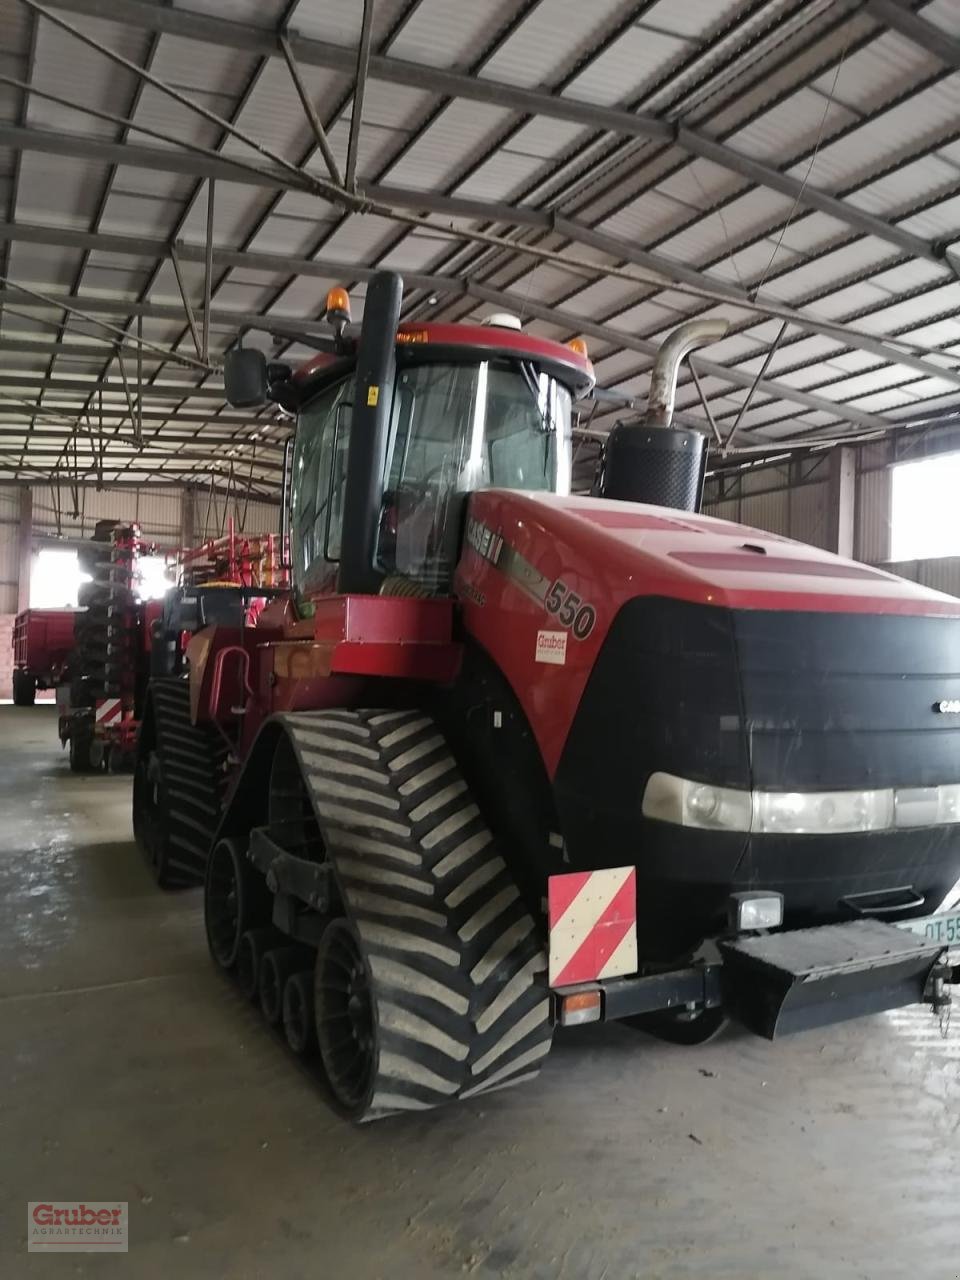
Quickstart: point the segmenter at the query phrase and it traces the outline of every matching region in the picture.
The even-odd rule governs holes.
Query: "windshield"
[[[399,371],[392,413],[388,467],[379,542],[379,562],[384,571],[414,578],[433,589],[448,585],[458,556],[463,500],[470,491],[494,487],[567,493],[570,483],[571,396],[568,390],[546,373],[525,362],[493,360],[473,364],[451,363],[415,365]]]

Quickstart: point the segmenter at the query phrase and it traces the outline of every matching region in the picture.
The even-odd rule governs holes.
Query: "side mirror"
[[[233,348],[226,353],[224,363],[224,380],[227,400],[233,408],[254,408],[263,405],[267,399],[267,365],[265,355],[257,348]]]

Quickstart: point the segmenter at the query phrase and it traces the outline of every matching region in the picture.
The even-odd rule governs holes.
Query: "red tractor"
[[[558,1024],[620,1019],[678,1041],[703,1042],[731,1015],[765,1036],[925,1000],[943,1013],[960,974],[947,950],[960,936],[960,913],[935,914],[960,875],[960,603],[892,576],[768,534],[663,505],[697,506],[703,479],[703,440],[668,430],[678,363],[691,344],[717,334],[699,326],[667,345],[646,423],[618,426],[606,455],[603,487],[633,501],[570,496],[571,406],[595,381],[583,348],[537,339],[504,322],[475,326],[399,322],[402,284],[387,272],[370,281],[360,332],[351,328],[343,290],[330,296],[331,342],[298,373],[237,348],[226,362],[227,398],[247,408],[270,399],[298,418],[290,485],[292,583],[248,626],[243,600],[217,601],[165,678],[151,683],[140,734],[134,788],[134,829],[161,884],[202,882],[210,953],[299,1054],[314,1051],[336,1108],[356,1120],[472,1097],[537,1075]]]

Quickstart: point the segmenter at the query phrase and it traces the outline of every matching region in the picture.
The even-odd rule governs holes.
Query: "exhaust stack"
[[[669,428],[672,422],[679,368],[683,360],[693,349],[724,337],[729,327],[729,322],[719,318],[687,321],[672,332],[659,348],[652,371],[647,411],[644,421],[646,427]]]

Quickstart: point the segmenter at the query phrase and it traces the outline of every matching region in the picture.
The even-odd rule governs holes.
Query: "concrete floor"
[[[564,1280],[792,1277],[943,1279],[960,1275],[960,1017],[947,1041],[923,1011],[889,1015],[772,1045],[733,1033],[700,1050],[669,1047],[618,1026],[570,1033],[558,1041],[538,1084],[444,1111],[353,1129],[327,1111],[315,1087],[213,970],[205,950],[198,892],[167,896],[153,887],[131,841],[128,778],[73,778],[57,746],[53,710],[1,707],[0,723],[0,1276],[94,1275],[290,1280],[323,1276],[399,1280],[462,1276]],[[98,1255],[38,1256],[24,1252],[28,1199],[129,1200],[130,1252],[122,1262]]]

